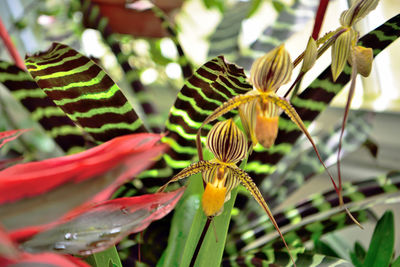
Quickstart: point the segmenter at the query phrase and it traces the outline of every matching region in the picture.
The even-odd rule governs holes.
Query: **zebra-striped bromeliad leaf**
[[[133,109],[131,105],[117,85],[113,81],[102,69],[91,60],[64,44],[54,43],[48,51],[27,57],[25,61],[28,70],[37,83],[54,103],[58,106],[76,123],[81,126],[83,130],[91,136],[96,143],[102,143],[120,135],[135,133],[146,132],[144,125]]]
[[[205,190],[202,196],[202,207],[206,216],[211,218],[220,214],[225,202],[230,199],[230,191],[240,183],[242,183],[267,214],[275,228],[281,236],[283,242],[290,254],[290,251],[269,208],[258,189],[248,174],[236,166],[236,163],[244,159],[248,152],[247,141],[245,135],[241,132],[231,118],[214,125],[207,136],[207,146],[214,156],[214,159],[207,161],[200,160],[199,162],[192,164],[173,177],[167,184],[160,188],[161,192],[171,183],[195,174],[201,172],[206,185]]]
[[[327,233],[341,229],[352,222],[336,209],[340,203],[335,191],[329,191],[327,192],[314,194],[300,202],[294,207],[289,207],[274,216],[277,222],[283,230],[285,238],[290,243],[295,241],[304,242],[308,240],[312,237],[320,236]],[[343,188],[343,196],[347,202],[351,202],[349,206],[354,212],[355,217],[361,221],[366,221],[369,216],[364,210],[378,203],[384,203],[394,198],[398,197],[400,189],[400,172],[391,172],[387,174],[359,182],[351,183],[344,183]],[[233,255],[242,249],[246,250],[251,249],[265,245],[272,246],[277,240],[276,236],[272,237],[271,234],[275,228],[265,220],[241,233],[241,237],[236,239],[234,242],[230,242],[226,250],[228,254]],[[310,220],[314,215],[317,220]]]
[[[31,112],[32,118],[40,123],[48,135],[53,138],[58,145],[66,152],[69,154],[80,151],[85,147],[85,140],[82,136],[82,130],[77,127],[65,114],[62,110],[53,103],[30,76],[28,73],[18,67],[14,64],[3,61],[0,61],[0,81],[23,106]]]
[[[259,251],[253,251],[246,253],[246,255],[238,255],[227,258],[222,261],[221,266],[227,267],[240,266],[244,267],[247,266],[291,266],[290,255],[289,255],[283,251],[279,251],[271,249],[267,249]],[[333,267],[336,266],[346,267],[350,267],[353,265],[351,263],[343,259],[328,256],[324,255],[304,252],[304,249],[298,249],[294,252],[295,254],[295,263],[299,266]]]

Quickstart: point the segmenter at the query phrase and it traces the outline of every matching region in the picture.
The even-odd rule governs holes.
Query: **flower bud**
[[[272,50],[263,56],[257,59],[253,64],[250,71],[250,81],[255,88],[259,91],[267,92],[268,91],[275,91],[282,85],[288,82],[291,76],[293,65],[290,59],[290,56],[283,45],[280,46]]]
[[[353,26],[356,22],[360,20],[370,13],[371,11],[375,9],[378,4],[379,0],[358,0],[353,3],[350,8],[342,13],[340,17],[340,22],[342,26],[347,27]]]
[[[305,51],[304,56],[303,63],[301,69],[302,72],[306,72],[310,69],[312,68],[312,67],[315,63],[317,58],[318,52],[317,44],[315,40],[311,37],[310,37]]]

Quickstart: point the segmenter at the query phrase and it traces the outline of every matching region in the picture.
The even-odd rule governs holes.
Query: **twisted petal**
[[[342,13],[340,17],[340,22],[342,26],[348,27],[353,25],[358,21],[365,17],[369,13],[373,10],[375,9],[379,2],[379,0],[359,0],[354,2],[350,8]]]
[[[219,122],[213,126],[209,133],[207,137],[207,146],[209,149],[219,161],[227,163],[235,163],[241,160],[246,156],[247,150],[247,141],[245,136],[241,130],[235,124],[231,118],[225,121]]]
[[[282,85],[288,82],[291,76],[293,65],[291,61],[290,56],[286,49],[285,49],[284,45],[280,45],[280,46],[272,50],[263,56],[257,59],[253,64],[250,71],[250,81],[257,90],[265,92],[268,91],[275,91]]]
[[[169,181],[164,185],[157,190],[157,192],[163,192],[170,183],[175,182],[179,180],[195,174],[201,172],[203,172],[214,167],[216,167],[220,166],[220,164],[212,162],[206,161],[200,161],[190,165],[177,174]]]
[[[278,225],[275,220],[270,210],[261,193],[249,175],[245,172],[236,166],[234,164],[233,166],[229,166],[226,168],[229,168],[232,172],[235,177],[240,180],[240,181],[252,195],[254,198],[264,210],[267,214],[268,216],[275,228],[278,232],[285,246],[289,253],[292,260],[292,262],[294,262],[289,248],[280,230]]]

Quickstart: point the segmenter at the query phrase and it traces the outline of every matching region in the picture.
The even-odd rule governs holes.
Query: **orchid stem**
[[[198,241],[193,255],[189,266],[192,267],[193,267],[195,263],[201,247],[207,232],[211,223],[212,219],[213,218],[207,217],[207,220],[203,228],[203,230],[200,237],[199,241]]]

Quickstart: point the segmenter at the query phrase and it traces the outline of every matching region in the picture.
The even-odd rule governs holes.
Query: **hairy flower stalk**
[[[323,161],[315,144],[305,125],[300,117],[287,99],[278,96],[276,92],[281,86],[289,81],[293,67],[289,54],[283,44],[255,61],[251,69],[250,77],[250,81],[253,85],[254,89],[246,94],[237,96],[232,98],[223,104],[204,120],[198,131],[196,138],[196,142],[200,160],[202,160],[202,147],[200,137],[201,130],[203,126],[235,108],[239,108],[239,114],[248,139],[253,146],[259,143],[266,148],[270,148],[274,143],[278,132],[279,114],[279,110],[282,109],[307,137],[314,149],[319,160],[328,174],[338,196],[340,201],[340,205],[344,208],[352,220],[361,227],[345,206],[341,192],[341,182],[340,178],[338,187]]]
[[[214,158],[208,161],[201,160],[188,166],[172,178],[168,183],[161,187],[158,191],[163,191],[167,187],[169,183],[174,182],[200,172],[202,173],[203,180],[206,185],[202,198],[202,208],[206,216],[210,218],[217,216],[222,212],[224,203],[229,200],[231,191],[241,182],[254,198],[265,211],[279,234],[291,257],[294,264],[294,262],[289,249],[281,232],[269,208],[256,185],[255,185],[250,176],[235,164],[247,157],[248,148],[246,137],[236,125],[231,118],[225,121],[219,122],[213,126],[207,136],[206,146],[213,154]]]

